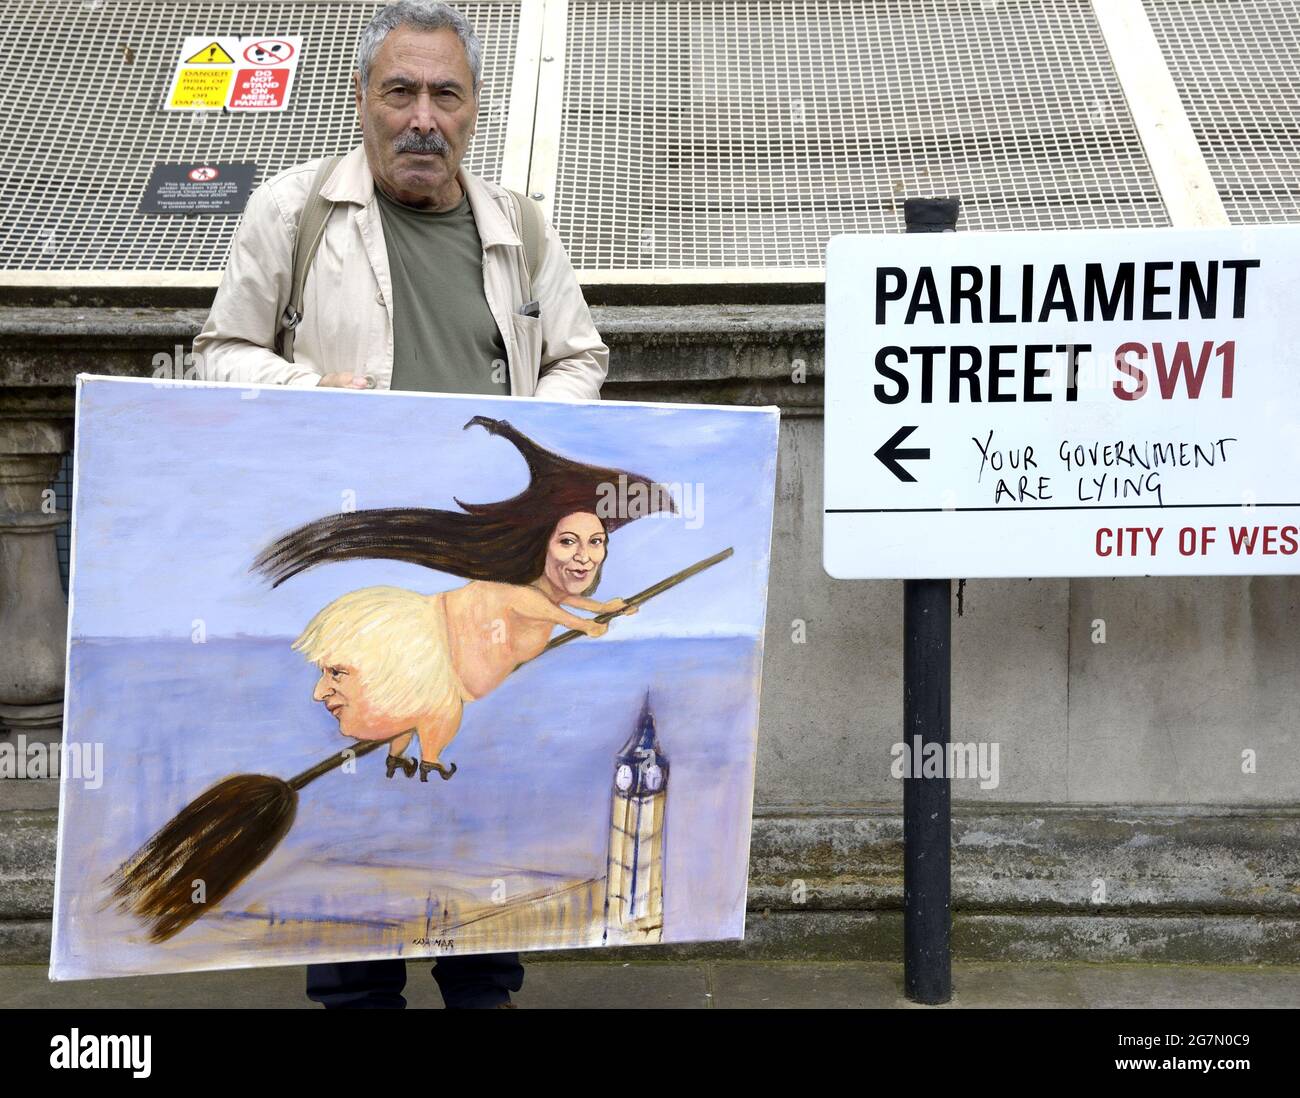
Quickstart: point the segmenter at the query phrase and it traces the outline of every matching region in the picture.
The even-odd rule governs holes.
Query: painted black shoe
[[[428,782],[428,774],[436,770],[445,781],[450,779],[457,769],[457,764],[453,763],[449,769],[436,762],[432,763],[421,761],[419,764],[420,778],[422,782]]]
[[[399,765],[407,778],[414,776],[418,765],[414,759],[408,759],[403,756],[395,755],[388,755],[386,762],[386,775],[389,779],[393,778]]]

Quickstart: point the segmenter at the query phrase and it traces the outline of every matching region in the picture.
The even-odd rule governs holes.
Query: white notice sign
[[[1296,573],[1300,567],[1300,226],[1259,226],[1239,229],[927,234],[837,237],[827,252],[824,566],[836,578],[939,578]]]

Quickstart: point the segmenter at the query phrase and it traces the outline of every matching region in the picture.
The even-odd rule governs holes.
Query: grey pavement
[[[846,1008],[861,1007],[927,1009],[905,1001],[901,965],[888,963],[822,962],[582,963],[528,961],[524,989],[515,998],[520,1008]],[[1190,1007],[1300,1007],[1300,966],[1187,966],[1119,964],[1010,964],[967,963],[954,965],[954,1007],[981,1008],[1014,1007],[1068,1008],[1093,1007],[1185,1008]],[[144,1008],[238,1007],[317,1008],[303,997],[303,968],[275,968],[50,984],[44,966],[0,966],[0,1008]],[[425,962],[411,962],[405,995],[411,1008],[438,1008],[442,1004]]]

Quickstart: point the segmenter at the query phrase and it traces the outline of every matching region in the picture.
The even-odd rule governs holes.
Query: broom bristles
[[[221,781],[200,795],[143,845],[106,880],[120,908],[151,924],[150,941],[161,942],[172,937],[223,899],[270,855],[290,828],[296,814],[298,794],[285,780],[266,775],[237,775]],[[201,881],[203,888],[198,901],[193,897]]]

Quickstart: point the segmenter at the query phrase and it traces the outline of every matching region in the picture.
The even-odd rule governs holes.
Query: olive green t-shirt
[[[505,345],[484,296],[482,243],[466,195],[454,209],[443,212],[423,211],[397,203],[376,187],[391,275],[393,296],[394,356],[391,389],[400,390],[509,395]]]

